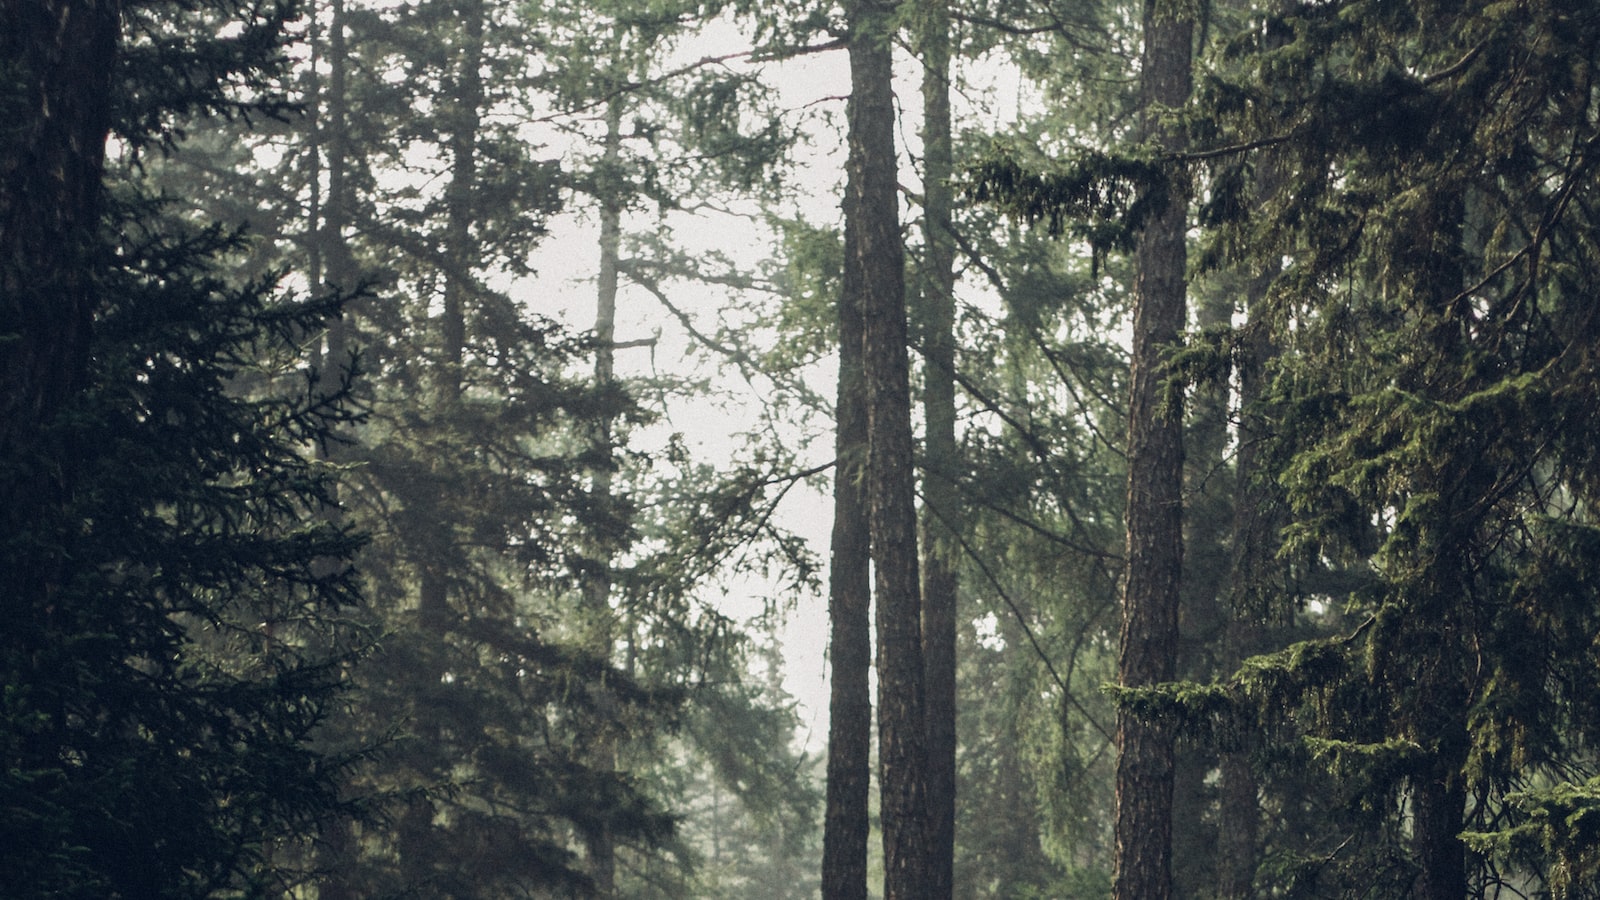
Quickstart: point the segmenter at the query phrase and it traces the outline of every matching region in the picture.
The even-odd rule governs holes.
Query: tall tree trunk
[[[850,57],[852,88],[849,106],[848,182],[845,199],[845,289],[862,297],[865,382],[868,418],[868,479],[876,611],[880,788],[885,864],[884,900],[922,900],[928,896],[926,715],[914,487],[904,263],[898,216],[891,41],[895,4],[867,0],[850,6]]]
[[[105,148],[111,122],[109,98],[120,29],[120,5],[114,0],[6,0],[0,3],[0,109],[5,110],[0,129],[0,537],[0,657],[7,661],[7,675],[20,676],[19,689],[60,681],[61,672],[41,670],[44,644],[56,639],[57,591],[72,576],[66,536],[79,526],[64,515],[76,485],[75,451],[52,425],[86,384],[93,318],[99,301],[93,275],[99,261]],[[34,761],[61,758],[60,734],[70,716],[65,697],[38,690],[7,706],[7,712],[47,716],[53,728],[30,724],[7,736],[7,764],[17,773]]]
[[[948,0],[925,0],[920,48],[923,67],[924,247],[921,290],[924,357],[924,506],[922,526],[923,568],[923,644],[926,675],[930,849],[928,897],[932,900],[948,900],[953,894],[956,793],[957,576],[952,532],[961,517],[955,479],[960,466],[955,431],[954,245],[952,230],[952,144],[950,98],[950,13]]]
[[[6,60],[6,120],[0,145],[0,338],[0,453],[7,454],[34,441],[39,426],[49,422],[67,398],[81,387],[88,358],[91,325],[96,299],[91,274],[95,241],[99,235],[105,147],[110,125],[111,74],[120,30],[120,4],[114,0],[11,1],[0,4],[0,59]],[[0,498],[7,501],[24,485],[7,483]]]
[[[328,190],[321,233],[317,243],[328,287],[342,291],[354,291],[360,274],[347,235],[354,218],[355,205],[349,171],[352,151],[349,128],[347,21],[345,0],[332,0],[328,50],[329,68],[323,142],[327,156]],[[334,379],[349,363],[349,324],[343,317],[330,322],[323,362],[324,371]]]
[[[1270,367],[1280,353],[1266,308],[1266,294],[1280,272],[1274,265],[1250,278],[1243,293],[1246,322],[1237,363],[1238,392],[1231,564],[1228,591],[1228,621],[1222,661],[1231,669],[1265,649],[1269,627],[1286,623],[1292,614],[1286,607],[1286,579],[1275,573],[1279,531],[1283,517],[1282,503],[1261,459],[1261,447],[1270,434],[1269,411],[1263,408]],[[1252,739],[1246,735],[1244,746],[1223,753],[1220,759],[1217,892],[1218,900],[1247,900],[1255,895],[1254,879],[1259,859],[1260,787],[1250,756]],[[1280,192],[1286,176],[1282,162],[1269,152],[1260,164],[1254,190],[1257,206],[1265,204]],[[1269,36],[1278,45],[1282,38]]]
[[[1426,770],[1410,779],[1413,855],[1420,869],[1415,895],[1422,900],[1467,897],[1467,849],[1460,837],[1466,818],[1465,769],[1471,744],[1467,712],[1476,689],[1469,618],[1462,599],[1473,597],[1476,566],[1469,554],[1477,536],[1471,532],[1481,513],[1474,509],[1481,495],[1468,486],[1495,484],[1499,476],[1472,448],[1455,445],[1415,463],[1411,479],[1417,494],[1441,497],[1440,508],[1422,523],[1435,533],[1421,545],[1433,544],[1419,572],[1410,576],[1412,583],[1407,611],[1417,646],[1425,649],[1414,678],[1416,720],[1409,736],[1431,752]],[[1442,191],[1430,197],[1414,228],[1419,267],[1417,307],[1430,315],[1448,308],[1466,282],[1463,246],[1466,216],[1465,200],[1459,193]],[[1399,380],[1401,387],[1444,402],[1455,402],[1476,386],[1470,376],[1459,381],[1438,378],[1430,361],[1465,359],[1471,348],[1455,315],[1444,315],[1423,332],[1419,363]]]
[[[1164,397],[1165,355],[1178,340],[1186,318],[1185,241],[1187,210],[1180,193],[1145,226],[1138,240],[1129,415],[1126,577],[1119,651],[1119,684],[1133,688],[1169,680],[1175,676],[1182,549],[1183,418],[1180,404]],[[1174,733],[1168,723],[1142,720],[1120,709],[1117,716],[1117,750],[1114,896],[1120,900],[1166,900],[1172,893],[1171,839],[1174,774]],[[1161,109],[1183,105],[1189,94],[1192,23],[1180,2],[1145,0],[1141,84],[1146,134],[1167,148],[1176,146],[1181,138],[1160,124]]]
[[[311,78],[306,104],[309,110],[306,174],[309,195],[306,240],[307,279],[319,288],[337,281],[348,290],[355,267],[343,233],[350,207],[348,170],[347,55],[343,0],[329,2],[325,35],[319,4],[308,7]],[[318,896],[324,900],[353,900],[361,894],[357,870],[361,848],[353,822],[341,818],[325,825],[317,853],[318,868],[327,873],[318,883]],[[315,347],[312,356],[321,391],[337,391],[347,360],[346,324],[330,321],[324,341]],[[338,523],[344,519],[344,509],[332,503],[320,512],[328,521]],[[316,449],[322,459],[333,458],[338,446],[327,441]],[[330,76],[325,87],[321,74],[321,61],[326,58]],[[323,194],[322,177],[326,171],[330,180],[327,195]]]
[[[481,67],[483,59],[484,9],[481,0],[466,0],[456,10],[461,22],[460,44],[454,66],[447,149],[450,159],[450,180],[445,189],[446,215],[443,255],[442,302],[438,325],[437,361],[432,401],[432,418],[437,428],[451,429],[461,394],[466,336],[466,299],[472,291],[472,266],[476,253],[470,229],[474,214],[474,195],[478,167],[477,148],[483,93]],[[419,589],[419,619],[425,628],[442,631],[450,620],[448,561],[454,559],[455,532],[452,521],[439,520],[425,526],[434,530],[432,545],[426,552]],[[437,510],[448,509],[448,497],[435,497]],[[450,466],[452,461],[443,458],[432,464]]]
[[[1229,585],[1228,621],[1223,650],[1224,665],[1231,668],[1263,649],[1266,627],[1275,614],[1270,570],[1276,553],[1277,507],[1273,490],[1263,474],[1259,448],[1267,433],[1260,408],[1266,380],[1266,368],[1278,351],[1260,312],[1266,291],[1274,276],[1269,272],[1250,281],[1245,299],[1249,325],[1245,332],[1239,361],[1239,422],[1236,433],[1234,493],[1233,548]],[[1217,895],[1222,900],[1243,900],[1255,896],[1254,877],[1257,868],[1260,813],[1258,784],[1248,745],[1222,753],[1220,760]],[[1264,183],[1258,193],[1265,197],[1277,189]]]
[[[622,199],[619,177],[623,100],[618,96],[608,102],[598,195],[600,207],[600,252],[594,332],[596,344],[595,383],[604,390],[615,382],[615,320],[619,281]],[[612,552],[608,538],[598,542],[594,569],[586,578],[583,587],[588,649],[602,659],[611,658],[616,638],[610,601]],[[585,837],[595,894],[603,900],[615,896],[616,845],[610,829],[603,822]],[[603,416],[595,425],[590,451],[596,463],[590,490],[602,509],[611,508],[614,458],[613,421]],[[589,764],[602,774],[616,770],[616,744],[608,725],[589,745]]]
[[[840,297],[838,312],[840,349],[836,410],[836,453],[834,491],[834,517],[830,548],[829,620],[830,710],[822,881],[822,896],[828,900],[864,900],[868,896],[867,873],[869,818],[871,707],[869,676],[871,664],[869,509],[865,470],[867,455],[867,418],[863,364],[863,327],[860,290],[852,282]]]

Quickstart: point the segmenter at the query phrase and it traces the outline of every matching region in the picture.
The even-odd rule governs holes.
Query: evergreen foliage
[[[1254,261],[1286,259],[1271,308],[1287,349],[1272,391],[1283,412],[1275,434],[1292,511],[1284,553],[1313,570],[1348,561],[1370,568],[1370,582],[1338,602],[1354,628],[1340,639],[1303,644],[1247,665],[1231,689],[1263,713],[1291,711],[1312,751],[1368,810],[1411,817],[1402,882],[1427,897],[1492,895],[1499,885],[1543,885],[1556,892],[1587,892],[1584,857],[1558,827],[1529,842],[1543,800],[1581,792],[1589,767],[1587,709],[1598,686],[1586,646],[1594,631],[1588,594],[1570,575],[1591,568],[1592,402],[1593,318],[1573,304],[1594,273],[1593,222],[1581,197],[1594,183],[1596,16],[1584,4],[1350,4],[1292,6],[1266,14],[1229,49],[1230,65],[1207,87],[1205,107],[1230,127],[1222,179],[1272,146],[1288,168],[1286,187],[1256,215],[1226,215],[1215,245]]]
[[[4,494],[12,502],[0,548],[7,622],[0,657],[3,673],[0,882],[7,897],[213,897],[283,893],[301,876],[286,850],[346,814],[337,783],[354,755],[322,753],[313,744],[365,639],[346,623],[360,596],[350,560],[363,541],[354,530],[326,521],[337,473],[313,452],[353,419],[346,371],[324,381],[311,372],[305,341],[338,313],[346,298],[292,299],[274,277],[236,280],[225,269],[245,251],[241,236],[220,226],[191,226],[139,186],[136,151],[175,149],[190,116],[201,110],[244,116],[280,109],[281,97],[260,94],[278,63],[286,8],[218,5],[203,12],[168,3],[127,6],[108,119],[128,152],[105,178],[75,189],[106,198],[59,256],[87,286],[92,329],[80,360],[60,344],[52,361],[70,389],[27,439],[3,445]],[[49,185],[32,160],[19,169],[35,178],[7,181],[7,208]],[[9,273],[7,292],[58,278],[35,256],[35,270]],[[7,93],[57,90],[47,69],[32,71],[42,82],[7,81]],[[229,20],[243,24],[237,41],[210,38],[207,30]],[[39,337],[20,327],[3,338],[15,349]],[[6,299],[23,307],[56,299],[17,292]]]

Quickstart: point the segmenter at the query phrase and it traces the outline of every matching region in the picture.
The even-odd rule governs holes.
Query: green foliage
[[[244,120],[286,109],[274,87],[290,5],[148,3],[127,6],[111,102],[121,152],[106,183],[78,187],[111,195],[88,255],[68,259],[92,285],[92,333],[85,360],[53,359],[65,384],[86,363],[81,385],[28,441],[7,444],[0,470],[10,502],[0,548],[7,627],[0,642],[0,891],[9,897],[200,897],[281,895],[303,877],[295,850],[350,812],[337,787],[357,752],[324,753],[313,744],[369,636],[348,624],[360,597],[350,560],[364,542],[356,531],[328,520],[339,472],[314,454],[338,429],[353,424],[349,370],[315,374],[307,340],[336,318],[347,297],[291,298],[272,275],[236,278],[228,267],[247,253],[242,236],[219,226],[198,227],[143,190],[138,175],[143,153],[174,151],[195,114],[208,113]],[[23,278],[48,283],[51,273],[34,271]]]
[[[1559,898],[1592,897],[1600,877],[1600,858],[1596,849],[1600,844],[1600,777],[1580,782],[1547,783],[1507,795],[1506,800],[1518,813],[1517,824],[1497,832],[1468,832],[1463,838],[1475,851],[1488,855],[1498,855],[1544,871],[1552,896]]]
[[[970,167],[971,182],[965,191],[974,203],[993,203],[1014,218],[1030,226],[1043,224],[1051,236],[1068,235],[1088,242],[1099,253],[1129,250],[1144,221],[1164,209],[1174,188],[1172,169],[1158,161],[1114,156],[1088,149],[1066,159],[1055,161],[1044,172],[1027,166],[1004,146],[997,146]]]
[[[1273,453],[1293,511],[1283,552],[1310,582],[1319,570],[1352,564],[1367,573],[1345,610],[1363,623],[1346,638],[1297,646],[1250,663],[1229,687],[1239,704],[1288,712],[1317,758],[1372,812],[1393,817],[1397,795],[1418,803],[1423,784],[1457,784],[1470,800],[1456,828],[1478,831],[1473,855],[1470,890],[1485,891],[1497,863],[1561,891],[1563,857],[1553,836],[1542,859],[1535,840],[1490,838],[1496,827],[1522,828],[1524,786],[1584,769],[1595,681],[1586,642],[1594,629],[1573,577],[1597,560],[1589,534],[1594,484],[1586,474],[1592,412],[1567,401],[1592,379],[1592,320],[1570,316],[1572,297],[1598,270],[1590,212],[1566,199],[1596,177],[1591,155],[1594,93],[1573,74],[1593,70],[1600,47],[1593,17],[1571,5],[1356,3],[1281,7],[1229,42],[1202,92],[1201,108],[1218,127],[1212,168],[1211,252],[1258,266],[1288,264],[1274,286],[1270,320],[1287,350],[1271,392],[1280,414]],[[1255,209],[1238,201],[1240,178],[1272,168],[1285,183]],[[1168,691],[1161,700],[1183,706],[1183,691]]]
[[[352,757],[318,753],[310,741],[330,709],[360,636],[338,623],[358,601],[357,580],[347,562],[362,542],[352,530],[324,523],[336,473],[307,452],[350,418],[344,390],[325,391],[306,378],[303,338],[338,310],[339,298],[308,303],[281,299],[270,281],[230,286],[215,262],[240,248],[238,237],[215,228],[197,233],[162,216],[159,206],[129,196],[114,217],[123,239],[104,258],[89,386],[50,429],[71,455],[50,463],[72,473],[76,488],[64,504],[0,545],[13,573],[43,544],[57,548],[73,566],[50,594],[32,603],[16,592],[4,641],[4,866],[6,896],[209,896],[283,889],[293,875],[276,856],[280,846],[306,839],[338,812],[337,779]],[[40,461],[7,459],[8,477]]]

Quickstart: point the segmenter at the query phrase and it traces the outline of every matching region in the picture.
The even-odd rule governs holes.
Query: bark
[[[447,149],[451,159],[450,181],[446,188],[446,210],[443,284],[433,416],[440,427],[451,428],[462,391],[462,366],[466,341],[466,299],[472,291],[470,271],[476,252],[470,229],[474,214],[474,193],[478,169],[477,150],[483,91],[481,69],[483,58],[484,11],[482,3],[470,0],[459,7],[462,30],[451,108]],[[440,631],[448,627],[450,617],[448,560],[454,559],[454,529],[447,519],[428,524],[435,530],[432,547],[426,548],[419,590],[419,619],[425,628]],[[436,509],[448,509],[448,497],[436,497]]]
[[[1454,900],[1468,896],[1465,847],[1459,836],[1463,829],[1466,798],[1461,771],[1466,762],[1467,735],[1442,735],[1445,744],[1427,775],[1413,779],[1411,800],[1413,816],[1412,829],[1413,853],[1421,870],[1416,885],[1416,897],[1420,900]]]
[[[620,162],[623,105],[619,97],[608,102],[606,120],[607,130],[599,172],[600,236],[600,258],[594,332],[596,343],[595,380],[604,389],[615,381],[614,351],[616,304],[618,295],[622,200],[616,172]],[[605,541],[600,541],[594,567],[582,586],[590,651],[605,660],[612,656],[615,642],[614,625],[610,606],[612,553]],[[584,837],[596,896],[603,900],[615,896],[616,840],[603,822]],[[603,511],[611,507],[612,479],[615,452],[612,421],[604,416],[596,425],[590,449],[597,465],[590,486],[596,502]],[[592,740],[589,749],[589,764],[599,773],[613,772],[616,767],[616,744],[606,728]]]
[[[1471,740],[1467,713],[1478,688],[1478,674],[1473,669],[1472,627],[1461,599],[1476,595],[1473,583],[1478,568],[1470,554],[1482,496],[1470,486],[1496,484],[1492,464],[1469,447],[1454,446],[1435,455],[1411,461],[1416,492],[1441,497],[1440,508],[1420,523],[1432,532],[1432,553],[1411,580],[1416,589],[1407,610],[1412,642],[1422,653],[1414,679],[1411,739],[1433,751],[1428,769],[1410,779],[1412,814],[1412,853],[1421,870],[1414,891],[1420,900],[1467,897],[1467,849],[1459,836],[1465,828],[1466,804],[1465,774]],[[1462,253],[1466,216],[1465,201],[1458,193],[1437,192],[1414,226],[1420,271],[1416,282],[1426,311],[1445,310],[1466,282]],[[1456,316],[1446,315],[1422,333],[1423,362],[1399,380],[1403,388],[1450,403],[1470,391],[1473,379],[1438,379],[1430,361],[1466,359],[1470,350]]]
[[[93,317],[99,302],[93,273],[99,261],[105,146],[110,127],[109,99],[120,25],[119,4],[92,0],[0,0],[0,537],[0,618],[7,624],[0,636],[0,655],[18,687],[59,682],[63,673],[39,670],[45,644],[60,639],[57,593],[71,576],[70,535],[81,526],[66,515],[76,486],[77,452],[53,425],[86,384]],[[52,724],[32,723],[7,736],[9,767],[28,767],[28,760],[56,760],[63,745],[59,738],[70,714],[66,696],[37,690],[6,711],[35,711]]]
[[[928,896],[931,900],[947,900],[952,896],[956,797],[956,758],[957,578],[951,530],[959,526],[959,500],[954,482],[959,464],[955,432],[954,246],[951,221],[953,172],[950,97],[950,14],[948,0],[929,0],[924,12],[922,42],[924,125],[924,257],[920,297],[923,309],[925,457],[923,522],[923,645],[926,676],[930,850]]]
[[[1234,563],[1230,581],[1231,602],[1223,658],[1233,668],[1263,649],[1266,611],[1258,589],[1272,560],[1270,492],[1260,481],[1257,445],[1262,436],[1251,415],[1260,391],[1259,360],[1247,343],[1245,369],[1241,374],[1239,445],[1236,457],[1236,503],[1234,519]],[[1245,900],[1253,896],[1260,823],[1259,788],[1247,741],[1243,746],[1222,753],[1220,761],[1217,894],[1223,900]]]
[[[894,5],[868,1],[851,8],[848,184],[845,199],[846,278],[862,298],[865,384],[868,416],[868,481],[876,610],[880,789],[885,865],[884,900],[922,900],[928,896],[927,753],[919,571],[915,506],[903,248],[899,229],[892,84],[891,21]]]
[[[1130,687],[1152,685],[1175,677],[1182,550],[1183,419],[1180,400],[1164,397],[1165,355],[1178,339],[1186,319],[1185,249],[1186,204],[1177,197],[1142,229],[1136,251],[1137,275],[1132,345],[1129,417],[1126,577],[1119,651],[1119,684]],[[1117,750],[1114,896],[1120,900],[1166,900],[1172,893],[1171,835],[1174,776],[1174,732],[1166,722],[1141,720],[1120,709],[1117,718]],[[1174,2],[1146,0],[1141,85],[1147,134],[1165,146],[1176,146],[1179,137],[1160,125],[1160,108],[1181,106],[1189,94],[1192,23]]]
[[[1226,668],[1233,668],[1263,649],[1266,625],[1271,612],[1266,589],[1276,549],[1277,509],[1271,486],[1263,478],[1258,448],[1266,435],[1259,408],[1265,380],[1264,368],[1277,351],[1266,329],[1258,325],[1245,333],[1239,372],[1239,419],[1235,465],[1235,504],[1233,524],[1233,556],[1229,588],[1229,617],[1223,654]],[[1253,896],[1260,823],[1259,788],[1247,745],[1223,753],[1220,760],[1217,895],[1224,900],[1245,900]],[[1247,290],[1246,302],[1252,323],[1257,324],[1259,308],[1271,276],[1254,279]]]
[[[837,407],[833,529],[831,539],[829,601],[830,639],[830,711],[822,882],[822,896],[831,900],[864,900],[868,895],[867,877],[871,720],[869,673],[871,664],[869,511],[864,468],[867,455],[867,432],[860,295],[852,283],[839,300],[840,352]]]
[[[1223,659],[1230,669],[1266,649],[1268,629],[1286,623],[1292,614],[1284,605],[1285,580],[1275,573],[1278,544],[1277,534],[1283,522],[1283,507],[1277,489],[1265,472],[1260,449],[1270,435],[1269,411],[1262,409],[1270,365],[1279,353],[1265,309],[1268,289],[1279,273],[1273,265],[1250,280],[1245,289],[1246,328],[1241,338],[1238,366],[1238,416],[1234,489],[1235,499],[1227,627]],[[1246,735],[1243,746],[1224,753],[1220,761],[1217,894],[1220,900],[1246,900],[1255,896],[1254,879],[1259,854],[1260,786],[1249,755],[1255,739]],[[1258,204],[1264,204],[1283,188],[1283,164],[1269,156],[1262,164],[1255,190]]]
[[[8,456],[35,443],[39,430],[84,383],[96,297],[91,274],[99,231],[106,141],[110,127],[111,76],[120,28],[120,4],[112,0],[0,1],[0,60],[4,60],[0,140],[0,453]],[[0,502],[19,525],[27,522],[27,510],[14,508],[16,501],[42,487],[21,478],[5,483]]]

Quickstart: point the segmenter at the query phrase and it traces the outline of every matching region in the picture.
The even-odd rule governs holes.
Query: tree
[[[1187,205],[1178,191],[1161,202],[1138,236],[1129,401],[1127,535],[1122,626],[1117,684],[1136,687],[1171,681],[1175,675],[1182,547],[1182,401],[1166,388],[1166,361],[1186,323],[1186,241]],[[1125,708],[1117,716],[1118,751],[1115,897],[1159,900],[1170,895],[1174,733],[1169,723],[1145,720]],[[1144,48],[1140,71],[1145,138],[1167,152],[1179,146],[1179,137],[1166,118],[1189,97],[1193,21],[1175,4],[1146,0],[1144,7]]]
[[[1569,428],[1587,429],[1593,411],[1565,404],[1578,380],[1590,377],[1593,318],[1570,304],[1595,271],[1589,210],[1571,200],[1594,179],[1592,93],[1585,80],[1599,46],[1593,20],[1575,5],[1547,2],[1530,18],[1483,4],[1380,11],[1366,4],[1268,13],[1230,45],[1241,68],[1207,90],[1207,109],[1230,108],[1217,149],[1230,167],[1270,152],[1285,187],[1259,212],[1241,203],[1216,240],[1266,271],[1286,262],[1267,297],[1283,356],[1266,395],[1273,405],[1277,475],[1291,504],[1284,557],[1306,583],[1344,564],[1360,576],[1345,580],[1347,627],[1340,633],[1251,660],[1228,684],[1189,699],[1183,708],[1221,701],[1274,734],[1287,715],[1306,732],[1303,743],[1352,797],[1364,841],[1296,874],[1305,890],[1349,876],[1407,897],[1492,896],[1505,884],[1521,889],[1587,889],[1592,865],[1548,815],[1577,811],[1588,788],[1565,767],[1578,763],[1589,727],[1571,714],[1594,702],[1592,668],[1562,648],[1590,613],[1568,593],[1574,572],[1591,564],[1589,477],[1580,474],[1594,451],[1571,441]],[[1310,59],[1318,63],[1286,81],[1277,75]]]
[[[919,53],[923,67],[923,218],[924,254],[918,270],[923,354],[924,466],[922,524],[922,635],[927,701],[929,827],[928,898],[949,898],[953,895],[957,761],[957,686],[958,584],[956,535],[962,530],[956,479],[960,464],[956,439],[955,364],[955,239],[951,211],[953,204],[953,145],[950,100],[951,17],[948,2],[934,0],[916,7]]]
[[[903,249],[899,235],[892,92],[893,4],[869,2],[852,6],[849,17],[851,78],[845,220],[844,304],[859,303],[862,311],[862,362],[867,422],[867,473],[876,610],[880,783],[885,855],[885,897],[898,899],[927,896],[928,828],[926,784],[927,732],[912,458],[908,348]]]
[[[871,645],[871,588],[869,503],[866,478],[867,436],[862,301],[859,291],[840,291],[838,301],[839,376],[837,389],[833,524],[830,542],[829,625],[830,700],[823,873],[823,896],[845,900],[864,900],[868,891],[869,796],[872,706],[870,693]]]
[[[7,134],[0,165],[5,193],[0,194],[0,239],[6,248],[7,263],[0,273],[9,335],[1,352],[0,447],[9,452],[26,452],[30,432],[51,422],[63,402],[81,386],[95,304],[86,259],[99,236],[105,140],[111,126],[111,79],[121,25],[115,4],[61,2],[44,6],[7,5],[4,9],[6,68],[3,72],[7,120],[17,124]],[[19,527],[28,520],[32,505],[25,496],[10,494],[28,482],[8,479],[6,505]],[[61,575],[41,570],[21,577],[29,592],[40,591]]]
[[[176,151],[182,125],[197,113],[271,112],[282,102],[272,83],[288,8],[222,5],[202,13],[158,3],[128,8],[63,2],[52,7],[11,4],[1,11],[8,50],[2,103],[9,119],[0,192],[6,265],[0,287],[7,305],[0,459],[7,516],[0,540],[8,626],[0,654],[6,686],[0,727],[3,887],[8,897],[203,896],[287,890],[297,876],[277,851],[313,837],[321,824],[340,817],[336,775],[347,760],[317,752],[310,741],[333,699],[352,645],[332,619],[358,600],[349,561],[360,539],[314,515],[332,500],[333,473],[308,452],[347,417],[342,386],[326,392],[304,378],[305,338],[337,311],[340,300],[294,301],[279,293],[272,278],[231,281],[224,266],[244,253],[238,235],[220,227],[193,227],[145,190],[132,163],[140,151]],[[116,134],[121,155],[107,168],[102,156],[109,135]],[[210,38],[219,22],[234,23],[235,40]]]

